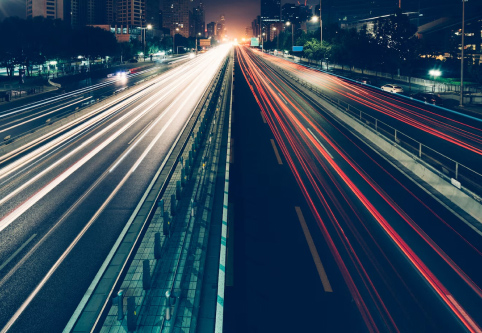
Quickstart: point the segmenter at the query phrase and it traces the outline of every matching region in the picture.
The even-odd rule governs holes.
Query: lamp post
[[[291,42],[292,50],[291,50],[293,53],[294,39],[294,24],[292,24],[292,23],[288,21],[287,23],[286,21],[286,26],[290,26],[291,24],[292,32],[292,44]]]
[[[435,92],[435,81],[437,77],[441,75],[441,71],[437,70],[430,70],[429,73],[433,78],[433,80],[434,82],[432,91]]]
[[[462,0],[462,29],[461,50],[461,73],[460,94],[460,107],[463,107],[463,90],[464,86],[463,84],[464,64],[464,41],[465,31],[464,27],[465,11],[465,2],[468,0]]]
[[[195,49],[195,53],[197,56],[198,52],[198,36],[201,36],[201,34],[199,31],[196,37],[196,41],[195,46],[196,44]]]
[[[277,50],[275,51],[278,51],[279,47],[279,40],[278,36],[277,29],[276,27],[273,27],[273,31],[275,31],[275,38],[277,38]]]
[[[178,33],[179,29],[177,26],[173,35],[173,53],[175,49],[176,50],[176,54],[178,53],[176,48],[175,45],[175,36],[177,31]]]
[[[153,25],[149,24],[145,27],[139,27],[143,33],[143,52],[144,60],[145,62],[145,58],[146,38],[146,29],[151,30]]]
[[[262,53],[264,53],[264,36],[266,35],[263,31],[262,36]]]

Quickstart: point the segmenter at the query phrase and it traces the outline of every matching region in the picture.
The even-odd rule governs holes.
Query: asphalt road
[[[290,169],[281,155],[283,165],[279,164],[271,142],[275,138],[261,115],[261,111],[244,78],[237,58],[236,62],[233,98],[232,141],[230,176],[225,307],[224,331],[233,333],[256,332],[366,332],[362,320],[332,256],[316,226],[316,222]],[[316,247],[310,250],[306,237],[311,237]],[[313,255],[320,257],[320,264],[316,266]],[[324,270],[326,275],[320,274],[318,269]],[[302,227],[302,222],[307,228],[305,233]],[[300,220],[297,208],[304,219]]]
[[[0,139],[7,136],[16,137],[28,132],[45,124],[47,120],[54,121],[73,112],[78,108],[84,108],[94,104],[97,99],[103,99],[134,85],[138,82],[156,74],[164,72],[172,68],[173,63],[178,64],[192,59],[187,55],[179,58],[173,58],[160,63],[152,63],[147,66],[130,66],[131,68],[103,70],[99,73],[94,72],[92,77],[82,78],[78,76],[72,78],[66,77],[57,80],[62,83],[62,89],[44,96],[36,96],[24,101],[20,100],[10,103],[3,103],[0,107]]]
[[[469,227],[373,152],[341,126],[290,82],[284,79],[264,62],[275,61],[278,65],[279,59],[264,56],[264,61],[260,60],[260,55],[245,48],[237,48],[239,61],[269,125],[279,150],[281,162],[288,165],[301,190],[312,215],[307,221],[319,253],[327,252],[322,248],[328,248],[360,314],[362,326],[372,331],[433,332],[480,331],[481,316],[478,310],[482,304],[481,293],[482,274],[477,267],[482,255],[480,251],[481,237]],[[358,91],[360,87],[334,82],[327,78],[328,84],[341,95]],[[397,97],[377,93],[378,105],[400,102]],[[291,218],[280,221],[273,228],[283,227],[292,222]],[[342,312],[332,318],[342,324],[346,319]],[[289,207],[292,202],[284,202],[278,207]],[[270,179],[273,183],[286,181]],[[313,289],[313,296],[321,292]],[[297,73],[303,73],[304,69],[298,68]],[[405,108],[417,108],[406,104]],[[305,217],[310,214],[303,209]],[[291,261],[285,264],[290,269]]]
[[[229,46],[221,46],[152,80],[149,88],[117,104],[103,113],[21,157],[3,164],[0,173],[0,300],[0,332],[58,332],[63,329],[154,175],[167,157],[171,148],[228,51]]]
[[[377,88],[347,80],[276,57],[263,53],[263,59],[269,59],[272,63],[295,76],[314,85],[326,95],[340,101],[345,108],[349,104],[354,116],[358,114],[360,109],[363,113],[363,119],[370,122],[370,126],[374,127],[374,117],[378,119],[378,129],[390,138],[395,138],[394,130],[387,126],[393,127],[398,131],[397,138],[401,140],[400,144],[416,154],[419,141],[427,148],[422,150],[422,158],[430,162],[434,158],[438,160],[437,169],[446,173],[451,177],[455,177],[455,164],[452,159],[469,168],[478,173],[478,176],[469,171],[463,175],[471,178],[477,188],[470,187],[482,196],[482,189],[476,185],[482,183],[482,117],[467,115],[451,110],[423,103],[405,96],[383,92]],[[441,152],[445,157],[439,155],[433,151]]]

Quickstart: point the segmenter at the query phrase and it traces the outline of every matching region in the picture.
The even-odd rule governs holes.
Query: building
[[[145,0],[146,4],[145,5],[145,19],[146,27],[149,23],[152,26],[153,30],[159,30],[162,28],[160,14],[160,0]]]
[[[267,23],[280,22],[281,20],[281,0],[261,0],[261,20],[263,23]]]
[[[283,22],[288,22],[295,23],[295,24],[300,22],[299,11],[299,6],[293,3],[287,3],[282,6],[281,12]]]
[[[191,25],[193,30],[192,32],[192,36],[200,36],[205,37],[205,19],[204,8],[202,3],[200,3],[197,7],[193,8],[192,15],[192,21]]]
[[[175,34],[179,34],[185,37],[189,37],[190,32],[189,15],[189,0],[163,0],[163,5],[162,9],[163,17],[162,16],[163,27],[169,29],[172,36]]]
[[[88,25],[100,25],[111,24],[114,22],[113,9],[113,0],[68,0],[71,6],[70,17],[72,27],[76,28]]]
[[[257,16],[257,18],[253,20],[251,24],[252,32],[254,37],[261,37],[261,17],[259,16]]]
[[[207,37],[210,38],[208,37],[214,38],[216,34],[216,22],[211,22],[207,24]]]
[[[116,22],[121,25],[131,27],[141,27],[145,26],[144,14],[145,12],[145,0],[117,0],[117,13]]]
[[[46,18],[55,19],[64,19],[64,0],[26,0],[26,15],[27,19],[32,18],[38,16],[42,16]]]

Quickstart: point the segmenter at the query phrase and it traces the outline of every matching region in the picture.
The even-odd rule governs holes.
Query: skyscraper
[[[188,0],[163,0],[163,19],[163,27],[169,29],[170,29],[171,35],[180,34],[185,37],[189,37],[189,32],[190,28],[189,21],[189,7]]]
[[[143,27],[145,24],[145,17],[144,19],[145,11],[145,0],[117,0],[117,17],[116,19],[117,23],[123,26],[136,27]]]
[[[280,18],[281,12],[281,0],[261,0],[261,18],[262,22],[274,23],[275,22],[280,22],[281,16]]]
[[[31,18],[37,16],[42,16],[46,18],[57,19],[64,19],[64,0],[27,0],[26,5],[26,17]]]
[[[207,37],[212,37],[213,39],[216,34],[216,24],[215,22],[211,22],[207,24]]]
[[[114,21],[111,18],[109,22],[108,14],[110,15],[112,14],[107,12],[111,9],[113,0],[67,0],[71,5],[71,23],[72,27],[81,27],[87,25],[91,25],[110,24]]]
[[[204,8],[202,3],[200,3],[197,7],[193,8],[192,16],[193,22],[192,21],[193,31],[193,36],[200,36],[204,37],[205,33],[205,21]]]

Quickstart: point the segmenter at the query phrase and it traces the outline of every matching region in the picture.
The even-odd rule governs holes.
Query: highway
[[[352,113],[356,116],[359,109],[364,113],[363,118],[368,121],[375,122],[370,117],[378,118],[378,129],[389,137],[393,137],[395,132],[387,127],[390,126],[398,130],[398,138],[403,146],[416,154],[419,141],[428,149],[422,149],[422,159],[431,162],[437,158],[436,166],[440,170],[445,169],[445,173],[455,178],[455,164],[450,159],[458,162],[465,166],[459,170],[464,183],[464,177],[471,182],[470,189],[482,197],[482,189],[478,184],[482,184],[482,117],[466,114],[421,102],[402,95],[387,93],[377,88],[345,79],[316,70],[273,56],[262,54],[264,58],[268,59],[277,66],[292,75],[318,87],[325,95],[338,100],[344,105],[348,105],[357,109]]]
[[[57,332],[63,329],[125,224],[142,198],[146,189],[156,173],[162,167],[201,97],[229,51],[230,45],[220,46],[149,81],[149,85],[142,89],[138,86],[131,89],[134,94],[127,98],[116,96],[112,97],[111,106],[96,116],[42,144],[34,150],[2,162],[0,172],[0,300],[0,332]],[[106,87],[96,85],[90,90],[115,89],[117,80],[106,80]],[[71,96],[59,103],[66,103],[76,97]],[[29,112],[30,120],[36,111]]]
[[[48,121],[53,121],[71,113],[77,109],[87,107],[93,104],[99,99],[103,99],[112,95],[120,92],[153,75],[166,71],[174,65],[191,59],[188,54],[162,63],[149,66],[142,66],[134,67],[129,70],[123,69],[102,70],[110,74],[104,75],[100,78],[88,78],[83,80],[71,82],[61,79],[59,81],[67,81],[62,84],[62,90],[67,92],[60,94],[48,94],[53,96],[27,104],[23,103],[19,106],[11,107],[11,103],[4,104],[0,108],[0,136],[3,140],[6,136],[16,137],[44,125]],[[21,101],[15,101],[14,104],[20,104]]]
[[[279,147],[283,162],[287,163],[314,217],[315,224],[308,225],[315,237],[322,235],[325,244],[315,244],[320,251],[327,246],[360,313],[362,325],[370,332],[481,332],[482,315],[479,310],[482,305],[482,274],[478,267],[482,254],[480,250],[481,237],[461,220],[374,152],[337,122],[299,89],[297,84],[279,73],[280,68],[314,83],[337,98],[349,99],[364,107],[364,111],[383,116],[383,121],[403,126],[403,130],[423,140],[428,140],[446,153],[457,151],[463,162],[478,161],[480,148],[480,124],[462,115],[448,114],[425,105],[343,80],[243,47],[236,47],[237,59]],[[342,313],[336,318],[341,322],[344,318]]]

